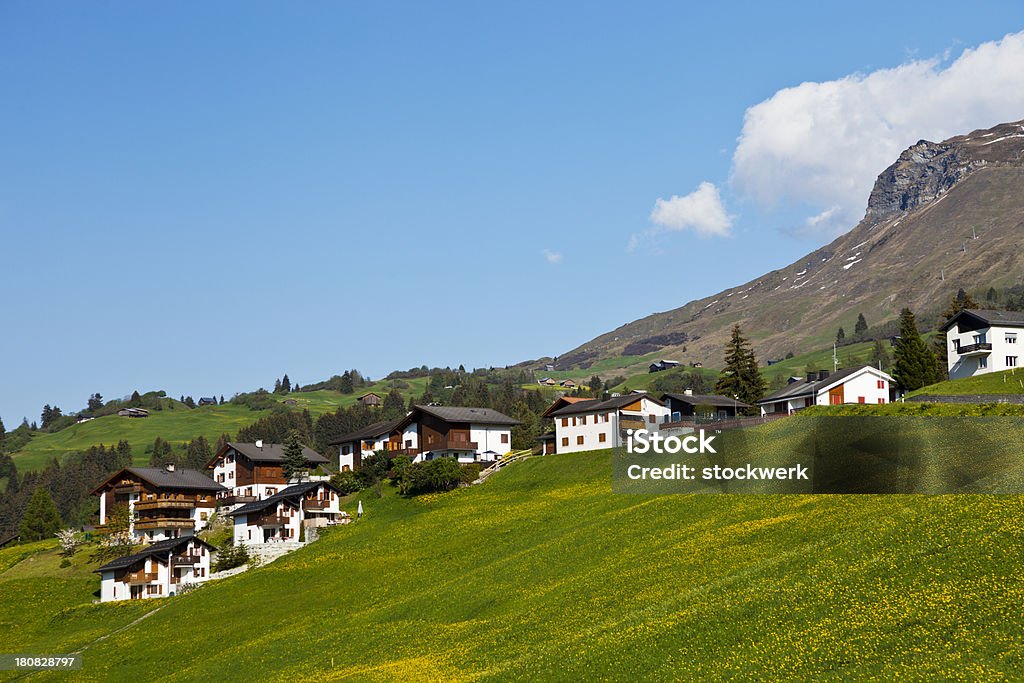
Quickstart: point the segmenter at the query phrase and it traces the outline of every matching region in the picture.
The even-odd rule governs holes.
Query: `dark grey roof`
[[[100,572],[127,568],[139,561],[149,557],[153,557],[165,559],[168,553],[172,553],[192,541],[204,545],[208,548],[215,551],[215,547],[195,536],[184,536],[177,538],[164,540],[151,544],[139,552],[118,558],[93,571]]]
[[[767,403],[805,396],[814,396],[823,388],[847,377],[869,366],[862,366],[857,368],[842,369],[832,373],[826,378],[813,381],[803,380],[790,384],[758,401],[758,404]]]
[[[324,485],[341,495],[339,490],[327,481],[316,481],[314,482],[304,482],[293,485],[267,498],[245,504],[227,514],[231,516],[243,515],[254,512],[258,512],[272,506],[283,500],[297,505],[299,498],[309,491],[315,489],[321,485]]]
[[[518,425],[519,421],[492,409],[471,407],[445,406],[427,406],[417,405],[416,409],[424,413],[432,415],[448,422],[502,425]]]
[[[954,316],[939,328],[943,331],[950,329],[957,321],[963,317],[973,317],[989,325],[998,325],[1024,327],[1024,312],[1020,312],[996,310],[965,309]]]
[[[375,422],[363,428],[343,435],[329,442],[330,445],[334,445],[371,438],[376,438],[385,434],[388,434],[396,428],[406,419],[402,417],[391,420]]]
[[[734,398],[720,395],[686,394],[667,393],[662,395],[662,400],[669,398],[691,405],[707,405],[717,407],[734,407],[745,408],[751,406]]]
[[[129,467],[120,470],[106,479],[94,491],[99,491],[110,481],[121,476],[123,472],[128,472],[158,488],[166,488],[210,491],[217,492],[227,490],[224,486],[216,482],[204,473],[191,469],[175,469],[169,472],[166,468],[148,467]]]
[[[284,460],[285,446],[281,444],[264,443],[262,447],[258,448],[255,443],[244,443],[228,442],[229,446],[254,461],[267,462],[279,462]],[[308,447],[303,446],[303,453],[308,463],[315,464],[328,463],[328,459]]]
[[[619,409],[640,399],[648,399],[659,405],[663,405],[662,401],[652,395],[644,393],[631,393],[608,399],[603,401],[595,399],[588,401],[583,401],[571,404],[552,413],[551,417],[586,413],[598,411]]]

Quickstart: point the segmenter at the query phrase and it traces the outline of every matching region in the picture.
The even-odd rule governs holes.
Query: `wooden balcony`
[[[261,526],[285,526],[291,521],[292,517],[273,515],[266,515],[258,517],[252,518],[247,523]]]
[[[134,508],[137,511],[141,511],[163,509],[175,509],[186,510],[195,508],[199,502],[195,500],[181,500],[158,499],[154,500],[135,501]]]
[[[303,501],[304,508],[308,510],[324,510],[328,508],[332,505],[332,501],[328,500],[308,499]]]
[[[422,450],[426,451],[457,450],[474,451],[478,450],[478,442],[447,439],[441,439],[432,443],[426,444]]]
[[[960,345],[957,349],[957,353],[960,355],[972,356],[989,354],[992,350],[992,343],[984,342],[981,342],[968,345]]]
[[[258,499],[254,496],[238,495],[231,495],[220,498],[216,501],[221,505],[228,505],[243,504],[253,502]]]
[[[190,518],[174,517],[154,517],[140,519],[135,522],[134,527],[137,530],[150,530],[167,528],[194,529],[195,524],[194,520]]]
[[[178,555],[176,556],[172,556],[171,561],[171,567],[192,566],[200,563],[201,559],[199,555]]]
[[[632,429],[637,430],[646,429],[648,425],[643,420],[637,419],[629,419],[621,418],[619,424],[620,430]]]
[[[114,486],[114,491],[115,495],[121,495],[133,493],[142,493],[142,488],[141,484],[135,483],[127,483],[125,484],[119,484]]]
[[[128,573],[121,577],[119,580],[126,584],[145,584],[157,581],[158,579],[158,572],[151,572],[137,571]]]

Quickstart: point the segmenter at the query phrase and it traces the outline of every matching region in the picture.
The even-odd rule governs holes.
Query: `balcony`
[[[332,505],[332,501],[328,500],[308,499],[304,501],[304,508],[308,510],[323,510],[327,509]]]
[[[126,584],[145,584],[157,581],[158,579],[158,573],[152,572],[137,571],[135,572],[126,573],[119,580]]]
[[[190,567],[200,563],[201,559],[199,555],[180,555],[176,556],[172,556],[171,561],[171,567],[191,566]]]
[[[159,517],[155,518],[148,518],[140,519],[134,523],[135,530],[149,530],[174,528],[194,530],[194,521],[190,518],[164,518]]]
[[[474,451],[478,450],[478,443],[469,441],[446,439],[440,439],[434,442],[426,444],[422,450],[427,451],[460,450],[467,451]]]
[[[957,349],[957,353],[962,356],[976,356],[989,354],[992,350],[992,343],[986,342],[981,342],[968,345],[960,345]]]
[[[220,498],[216,501],[221,505],[228,505],[243,504],[253,502],[258,499],[254,496],[238,495],[231,495]]]
[[[286,516],[270,515],[266,515],[250,519],[247,523],[262,526],[266,526],[270,527],[279,526],[285,526],[290,522],[291,518]]]
[[[136,501],[133,508],[137,511],[141,511],[163,509],[174,509],[189,510],[197,507],[197,501],[193,500],[179,500],[158,499],[154,500]]]
[[[641,419],[630,419],[620,418],[619,428],[622,430],[631,429],[636,430],[647,429],[648,424]]]
[[[135,493],[142,493],[142,488],[141,484],[135,483],[126,483],[113,486],[115,495],[125,495]]]

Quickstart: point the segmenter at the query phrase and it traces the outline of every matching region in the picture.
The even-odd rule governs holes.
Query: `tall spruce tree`
[[[42,486],[37,486],[32,495],[23,515],[20,526],[21,541],[37,541],[51,538],[62,526],[60,515],[48,489]]]
[[[914,315],[909,308],[904,308],[901,312],[899,320],[900,326],[900,338],[896,346],[893,376],[902,391],[912,391],[934,383],[939,380],[938,358],[934,352],[921,338]]]
[[[855,324],[854,331],[855,338],[860,339],[864,336],[868,329],[868,325],[864,316],[863,313],[860,313]]]
[[[729,397],[733,397],[752,406],[763,397],[767,386],[749,342],[743,335],[739,324],[733,327],[730,339],[726,346],[725,355],[725,366],[715,386],[716,393]],[[744,411],[750,413],[754,408]]]
[[[298,475],[306,470],[306,462],[301,441],[299,432],[291,429],[286,440],[282,465],[285,479],[290,479]]]

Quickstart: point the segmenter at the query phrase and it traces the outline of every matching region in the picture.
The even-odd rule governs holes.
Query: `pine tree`
[[[3,444],[6,437],[6,431],[1,418],[0,421],[0,452],[3,452]]]
[[[283,473],[286,481],[306,470],[306,460],[303,451],[303,447],[300,441],[300,433],[296,430],[291,430],[288,435],[285,445],[283,463],[282,461]]]
[[[62,527],[61,519],[49,490],[42,486],[38,486],[34,491],[23,515],[20,526],[21,541],[37,541],[51,538]]]
[[[141,396],[136,389],[132,394],[129,401],[129,407],[140,407],[141,403]]]
[[[730,339],[726,346],[725,357],[725,366],[715,386],[716,393],[729,397],[733,397],[752,406],[765,395],[766,383],[760,372],[758,363],[748,341],[743,335],[738,324],[733,327]],[[751,408],[745,412],[753,412]]]
[[[291,382],[286,372],[281,381],[281,392],[286,394],[291,392]]]
[[[169,442],[158,436],[154,442],[152,449],[149,466],[156,467],[162,467],[168,464],[175,464],[175,459],[172,447]]]
[[[385,397],[382,405],[384,418],[389,419],[400,417],[405,414],[405,400],[399,390],[393,388]]]
[[[339,389],[342,394],[350,394],[354,392],[354,381],[351,372],[346,371],[341,378]]]
[[[281,392],[282,386],[281,380],[276,378],[273,393],[278,394],[282,393]]]
[[[90,411],[96,411],[103,407],[103,402],[101,394],[97,392],[91,395],[88,400],[87,405],[87,409]]]
[[[591,396],[595,398],[599,398],[602,396],[603,388],[602,382],[598,376],[595,375],[590,378],[589,383],[590,390]]]
[[[219,405],[223,405],[225,404],[225,400],[223,395],[222,394],[219,398]]]
[[[895,361],[892,375],[902,391],[912,391],[934,383],[939,380],[938,358],[921,337],[917,327],[914,315],[909,308],[904,308],[900,315],[900,338],[895,350]]]
[[[845,332],[843,327],[839,327],[836,337],[836,345],[842,345],[845,340]]]
[[[860,339],[864,336],[868,329],[868,325],[864,316],[863,313],[860,313],[855,324],[854,332],[855,338]]]
[[[888,353],[884,347],[882,342],[876,339],[874,342],[870,358],[870,363],[872,367],[879,368],[885,371],[889,367],[891,360]]]

